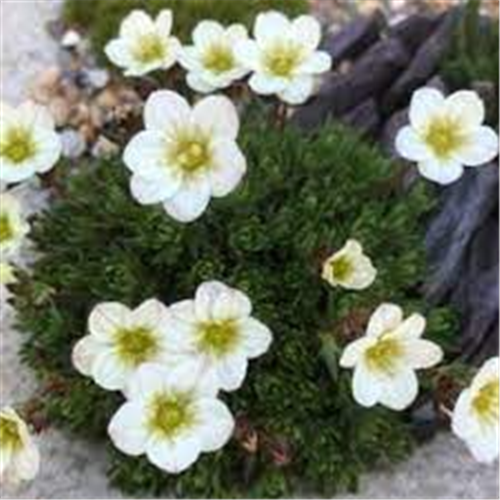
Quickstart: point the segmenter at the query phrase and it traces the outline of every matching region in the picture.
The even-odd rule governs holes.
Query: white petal
[[[284,79],[266,75],[267,74],[261,73],[254,73],[249,80],[249,84],[251,88],[255,93],[263,95],[269,95],[281,92],[285,89],[287,83]]]
[[[155,24],[158,32],[163,36],[168,36],[172,30],[173,18],[172,11],[168,9],[162,9],[156,17]]]
[[[252,307],[251,302],[247,296],[241,291],[228,287],[224,291],[218,294],[213,303],[212,312],[212,316],[214,320],[218,321],[233,320],[242,318],[246,318],[251,315]]]
[[[22,165],[14,165],[7,161],[3,157],[0,160],[0,181],[8,183],[14,183],[21,182],[30,178],[36,173],[36,165],[32,163],[26,163]]]
[[[499,446],[498,425],[496,429],[491,427],[484,434],[467,441],[467,443],[472,454],[477,461],[481,463],[490,464],[497,460],[499,453]]]
[[[353,397],[359,404],[365,407],[371,407],[377,404],[381,396],[381,386],[380,381],[369,372],[362,362],[355,367],[354,371],[352,384],[353,388]]]
[[[184,223],[191,222],[200,217],[204,212],[208,206],[210,199],[210,185],[208,177],[200,176],[193,176],[183,182],[180,188],[173,197],[164,202],[165,209],[169,215],[178,221]]]
[[[129,38],[133,39],[147,32],[153,31],[155,27],[153,21],[149,15],[143,11],[139,10],[133,10],[122,22],[120,28],[120,37]]]
[[[131,177],[130,188],[132,196],[141,204],[146,205],[159,203],[164,201],[174,195],[180,187],[182,177],[176,170],[170,169],[165,169],[165,176],[168,180],[160,178],[156,179],[149,179],[136,174]]]
[[[242,338],[241,340],[244,353],[249,359],[258,357],[268,351],[273,339],[272,334],[269,328],[261,322],[251,317],[238,322],[238,327]]]
[[[87,335],[78,341],[74,347],[72,353],[72,363],[77,370],[84,375],[91,376],[92,372],[92,367],[95,360],[103,345],[97,340],[95,336]]]
[[[431,341],[418,339],[419,340],[412,340],[405,343],[405,344],[409,366],[414,369],[423,369],[430,368],[438,364],[442,361],[444,355],[442,349],[438,345]]]
[[[200,60],[200,56],[199,52],[195,46],[183,46],[179,54],[179,62],[185,69],[197,72],[200,71],[202,66]]]
[[[169,317],[165,323],[163,330],[166,340],[167,349],[174,354],[179,354],[188,353],[195,348],[198,335],[197,325],[183,320],[179,316],[175,314],[171,307]],[[186,302],[193,302],[191,301],[183,301]]]
[[[260,52],[259,48],[257,44],[254,40],[243,40],[236,43],[234,47],[234,53],[237,60],[244,67],[256,70],[260,67]]]
[[[220,295],[229,293],[231,289],[224,284],[218,281],[208,281],[203,283],[197,288],[195,296],[195,312],[198,320],[204,322],[214,320],[213,313],[215,303]]]
[[[209,173],[212,197],[222,197],[227,195],[233,191],[240,183],[247,170],[246,159],[237,144],[233,141],[218,141],[214,144],[213,151],[213,163]]]
[[[442,93],[434,88],[424,87],[414,92],[411,99],[409,115],[410,122],[413,127],[418,130],[424,129],[430,117],[436,114],[436,112],[443,109],[445,103],[445,99]]]
[[[147,453],[148,459],[155,465],[161,469],[169,473],[174,474],[180,473],[190,467],[198,458],[201,450],[200,439],[195,434],[185,436],[181,435],[171,440],[156,440],[148,444]]]
[[[138,400],[145,400],[150,395],[163,390],[168,382],[166,382],[168,375],[168,367],[152,363],[143,363],[135,372],[133,377],[128,381],[126,394],[128,399],[133,401]]]
[[[312,94],[314,89],[314,81],[313,77],[306,75],[296,77],[279,93],[279,97],[285,102],[292,105],[300,105],[307,101]]]
[[[210,96],[198,102],[193,109],[193,118],[196,124],[211,136],[216,136],[226,140],[234,140],[237,138],[239,129],[239,117],[235,105],[227,97],[221,96]]]
[[[371,338],[367,337],[363,337],[354,341],[347,345],[342,354],[341,358],[339,362],[340,366],[346,368],[352,368],[356,366],[361,357],[368,347],[372,346],[375,341]]]
[[[447,185],[456,181],[463,175],[463,166],[455,160],[441,161],[436,159],[418,163],[418,170],[423,177],[443,185]]]
[[[220,41],[224,39],[225,35],[224,28],[218,22],[210,20],[203,20],[197,24],[192,34],[193,41],[196,46],[201,48],[214,43],[220,43]]]
[[[128,67],[134,63],[134,60],[132,56],[129,48],[127,44],[124,40],[120,39],[116,39],[110,41],[105,47],[104,51],[109,60],[114,64],[120,67],[124,68]]]
[[[397,134],[395,142],[395,146],[398,153],[404,158],[414,161],[428,160],[428,159],[432,158],[432,153],[424,141],[423,142],[418,133],[410,126],[405,126]]]
[[[193,90],[199,93],[205,94],[213,92],[216,90],[216,87],[208,83],[206,79],[203,78],[199,72],[193,72],[189,72],[186,76],[186,81],[189,87]]]
[[[277,37],[287,35],[290,30],[291,24],[287,17],[281,13],[274,11],[259,14],[256,19],[254,29],[254,36],[259,44],[269,42],[273,40]]]
[[[184,300],[170,305],[170,311],[174,317],[185,322],[189,324],[196,324],[197,320],[196,315],[195,304],[194,300]]]
[[[469,388],[460,393],[454,409],[452,419],[452,429],[455,434],[462,439],[467,439],[478,434],[480,430],[477,420],[473,417],[471,412],[472,392]]]
[[[248,39],[248,30],[244,25],[240,24],[231,24],[226,30],[226,35],[231,41],[233,48],[235,43],[239,43],[241,41]]]
[[[153,330],[157,330],[161,327],[162,323],[166,322],[169,316],[168,308],[163,303],[156,299],[149,299],[141,304],[140,306],[133,311],[129,320],[132,326],[141,326]]]
[[[26,124],[30,128],[44,129],[48,132],[53,131],[55,125],[54,120],[47,108],[32,101],[27,101],[19,106],[17,110],[20,116],[22,116],[22,122]]]
[[[121,406],[111,419],[108,428],[108,433],[113,443],[118,449],[127,454],[133,456],[138,456],[145,452],[148,436],[145,419],[145,415],[146,409],[140,404],[133,402],[127,402]]]
[[[491,127],[482,126],[470,134],[465,143],[456,154],[457,160],[467,166],[477,166],[485,164],[493,160],[498,154],[498,137],[496,133]]]
[[[327,52],[321,51],[316,51],[309,56],[300,66],[298,70],[299,73],[314,74],[319,74],[324,73],[331,70],[332,64],[332,60],[330,56]]]
[[[381,404],[393,410],[398,411],[404,410],[413,403],[418,394],[418,380],[414,371],[409,369],[403,371],[395,376],[391,376],[390,383],[387,383],[381,392],[379,400]]]
[[[292,22],[292,34],[296,40],[300,41],[307,49],[312,51],[318,47],[321,39],[321,25],[313,16],[307,15],[301,15]]]
[[[200,438],[202,451],[211,452],[219,450],[229,441],[234,429],[234,419],[231,413],[227,407],[223,402],[216,399],[207,398],[203,398],[196,402],[196,413],[197,417],[200,421],[200,426],[197,432]]]
[[[467,130],[474,130],[482,124],[485,118],[485,111],[483,103],[475,91],[461,90],[449,96],[446,100],[446,108],[452,116],[455,116],[461,126]]]
[[[113,391],[125,389],[126,385],[131,374],[131,371],[124,366],[115,355],[112,350],[109,349],[101,351],[95,358],[92,368],[92,378],[95,380],[96,384],[107,390]]]
[[[426,326],[426,319],[422,315],[418,313],[414,313],[404,320],[397,328],[397,334],[407,338],[414,339],[419,339],[423,334],[425,330]]]
[[[155,180],[164,175],[167,180],[176,174],[165,165],[165,142],[164,137],[160,132],[148,130],[138,133],[130,140],[125,149],[123,156],[123,160],[128,169],[141,177],[150,178]]]
[[[131,312],[127,307],[117,302],[106,302],[98,305],[93,309],[89,317],[88,326],[90,334],[104,341],[112,341],[115,333],[117,329],[127,324],[128,318]]]
[[[248,361],[244,356],[237,354],[232,355],[228,355],[219,362],[217,366],[217,375],[220,386],[221,389],[227,391],[234,391],[240,388],[246,376]]]
[[[393,330],[399,326],[403,319],[403,312],[401,308],[395,304],[385,303],[379,306],[370,318],[367,330],[367,334],[371,337],[377,337],[386,332],[387,331]]]
[[[29,481],[35,478],[39,470],[40,462],[40,454],[38,448],[32,443],[27,444],[20,452],[15,455],[15,464],[12,464],[16,471],[16,475],[22,480]]]
[[[181,96],[173,91],[165,90],[160,90],[154,92],[149,96],[145,105],[144,114],[145,129],[162,131],[165,134],[170,135],[178,128],[189,123],[191,113],[191,109],[187,101]]]
[[[37,144],[38,150],[36,155],[33,159],[36,171],[40,173],[44,173],[52,169],[59,159],[62,151],[62,145],[60,137],[58,134],[51,130],[44,129],[36,132],[34,138]]]

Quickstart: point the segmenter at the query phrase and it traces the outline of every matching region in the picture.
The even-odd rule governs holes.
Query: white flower
[[[170,325],[167,329],[171,345],[175,345],[179,355],[179,363],[191,366],[191,374],[218,389],[229,391],[237,390],[242,384],[247,372],[248,359],[259,357],[267,351],[272,341],[272,334],[266,326],[251,316],[252,309],[251,302],[245,294],[216,281],[202,283],[198,288],[194,300],[184,300],[169,307],[171,312]]]
[[[40,459],[39,452],[30,435],[27,425],[11,407],[4,407],[0,412],[0,483],[5,484],[11,484],[15,485],[23,481],[28,481],[33,479],[38,472]]]
[[[177,38],[171,36],[173,18],[171,10],[162,10],[154,21],[146,12],[139,10],[134,10],[121,22],[119,37],[109,42],[105,48],[105,53],[112,62],[125,70],[125,76],[141,76],[155,70],[171,68],[176,62],[180,47],[180,43]]]
[[[150,462],[169,473],[179,473],[190,467],[199,457],[200,453],[216,451],[223,447],[231,437],[234,427],[234,419],[225,404],[216,398],[216,394],[203,384],[195,384],[191,373],[182,366],[170,370],[158,365],[143,365],[131,382],[128,394],[128,401],[116,413],[109,424],[108,431],[115,446],[128,455],[137,456],[145,454]]]
[[[55,165],[61,155],[61,143],[59,135],[54,130],[54,122],[48,111],[43,107],[27,101],[16,109],[4,103],[1,104],[0,113],[0,181],[11,183],[19,182],[28,179],[36,173],[45,173]]]
[[[248,68],[237,59],[234,49],[237,43],[248,39],[247,29],[242,25],[235,24],[225,28],[217,22],[205,20],[199,23],[193,32],[193,45],[183,47],[179,57],[179,62],[187,71],[187,83],[192,89],[201,93],[208,93],[228,87],[234,82],[242,78],[249,72]]]
[[[422,88],[414,93],[411,102],[409,115],[410,125],[403,127],[396,136],[396,149],[404,158],[418,162],[418,168],[422,176],[441,184],[449,184],[460,178],[463,172],[463,166],[474,167],[487,163],[494,159],[498,152],[498,136],[492,128],[482,125],[485,117],[484,105],[476,93],[472,91],[458,91],[446,98],[437,90],[430,88]]]
[[[393,304],[381,304],[371,316],[365,336],[353,342],[347,346],[340,360],[340,366],[354,369],[353,382],[353,398],[362,406],[371,407],[378,403],[394,410],[402,410],[408,407],[415,399],[418,393],[418,381],[415,370],[432,367],[441,361],[443,353],[440,347],[434,343],[420,338],[424,331],[426,323],[425,318],[419,314],[413,314],[404,320],[401,308]]]
[[[479,461],[489,463],[498,458],[499,452],[499,358],[495,357],[486,362],[476,375],[470,387],[463,391],[459,397],[453,413],[452,426],[454,433],[465,441],[474,457]]]
[[[168,310],[162,303],[155,299],[150,299],[141,304],[137,309],[131,310],[117,302],[102,303],[95,307],[89,317],[88,326],[90,334],[79,340],[74,348],[72,357],[75,368],[84,375],[91,377],[98,385],[108,390],[119,390],[126,391],[128,383],[140,366],[145,363],[151,362],[166,363],[169,358],[166,333]]]
[[[185,99],[172,91],[158,91],[151,94],[146,103],[144,112],[145,130],[134,136],[124,151],[124,162],[133,173],[131,188],[134,198],[142,204],[163,203],[165,209],[170,216],[181,222],[190,222],[201,216],[207,207],[211,197],[223,197],[235,189],[246,171],[246,161],[236,142],[239,128],[239,119],[234,104],[228,99],[221,96],[206,97],[191,108]]]
[[[363,249],[360,242],[349,238],[344,247],[335,253],[326,260],[323,266],[322,277],[333,286],[340,286],[348,289],[361,290],[370,286],[376,278],[377,271],[373,265],[370,258],[363,253]]]
[[[303,15],[291,21],[284,15],[278,12],[271,11],[258,15],[254,27],[255,40],[249,40],[238,43],[236,50],[237,55],[243,65],[250,68],[254,72],[249,81],[250,86],[255,93],[266,95],[277,94],[281,100],[294,105],[304,103],[313,92],[317,75],[329,71],[331,67],[331,57],[325,52],[317,50],[321,37],[321,27],[318,21],[311,16]]]
[[[29,225],[26,221],[23,215],[20,203],[12,194],[5,192],[0,192],[0,260],[6,260],[14,255],[18,250],[24,237],[29,231]]]

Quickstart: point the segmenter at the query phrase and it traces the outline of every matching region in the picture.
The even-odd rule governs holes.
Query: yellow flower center
[[[194,173],[210,165],[211,159],[211,150],[209,140],[200,133],[191,131],[184,133],[180,133],[169,146],[167,152],[167,164],[176,166],[186,173]]]
[[[288,42],[281,42],[274,45],[265,52],[264,59],[264,66],[268,73],[275,76],[286,78],[293,76],[293,73],[297,66],[302,62],[303,56],[301,48],[295,44]]]
[[[7,214],[3,213],[4,214],[0,214],[0,244],[10,240],[14,237],[14,230],[10,218]]]
[[[147,425],[150,432],[164,439],[169,439],[173,438],[183,430],[193,425],[194,417],[190,398],[185,394],[172,394],[160,393],[155,397],[150,406]]]
[[[22,439],[19,431],[19,427],[18,423],[10,419],[0,415],[0,448],[5,449],[16,450],[22,447]]]
[[[448,117],[444,116],[445,117],[437,117],[431,121],[426,130],[424,136],[424,140],[433,151],[436,156],[443,159],[448,159],[453,152],[465,141],[459,125],[456,121]]]
[[[154,332],[144,327],[136,327],[134,328],[128,328],[119,329],[115,335],[115,346],[119,357],[123,362],[129,366],[136,367],[145,362],[152,359],[157,353],[159,346]]]
[[[347,280],[351,274],[353,270],[353,265],[351,261],[348,257],[344,255],[336,258],[332,260],[331,264],[331,268],[334,279],[341,282]]]
[[[211,44],[203,55],[203,65],[211,71],[217,74],[222,74],[232,69],[235,64],[235,59],[231,47],[228,46],[221,43],[222,44]]]
[[[488,383],[483,387],[481,389],[471,404],[481,420],[487,424],[494,424],[498,422],[499,416],[499,381],[495,380]]]
[[[398,364],[399,358],[401,357],[403,349],[399,341],[386,333],[379,338],[376,344],[367,349],[365,354],[368,365],[372,370],[389,374],[394,372]]]
[[[165,55],[165,46],[160,36],[155,33],[150,33],[142,36],[134,48],[133,51],[134,58],[142,64],[147,64],[155,61],[164,59]]]
[[[209,353],[216,357],[224,356],[226,354],[232,351],[238,340],[238,329],[236,325],[233,321],[225,321],[221,322],[216,322],[201,324],[198,342],[198,348],[203,352]]]
[[[0,156],[7,158],[12,164],[20,164],[35,156],[37,150],[35,142],[31,133],[28,129],[21,127],[13,128],[9,129],[0,145]]]

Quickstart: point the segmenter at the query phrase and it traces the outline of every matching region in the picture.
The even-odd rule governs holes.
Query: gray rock
[[[363,135],[374,137],[377,133],[381,120],[381,119],[378,109],[377,103],[372,97],[362,103],[351,111],[341,117],[340,121],[346,125],[355,129]]]
[[[72,129],[66,129],[61,132],[62,152],[63,156],[72,159],[77,158],[81,156],[85,153],[86,149],[86,143],[84,139],[80,133]]]

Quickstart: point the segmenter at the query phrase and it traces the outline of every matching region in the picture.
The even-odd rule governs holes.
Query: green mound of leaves
[[[309,138],[291,127],[278,131],[259,108],[245,114],[239,142],[248,159],[249,170],[240,188],[224,199],[214,200],[200,220],[185,226],[170,219],[160,207],[140,207],[129,195],[127,172],[120,159],[93,162],[63,181],[64,193],[34,223],[32,238],[40,255],[29,276],[23,277],[15,290],[20,329],[26,332],[24,360],[37,371],[44,389],[43,409],[50,421],[56,422],[85,438],[97,440],[110,447],[110,480],[128,493],[162,496],[172,494],[188,497],[285,497],[307,491],[327,496],[338,490],[355,489],[359,473],[406,456],[413,442],[411,417],[381,408],[363,409],[352,400],[351,373],[336,366],[341,346],[363,332],[367,317],[382,301],[392,301],[403,306],[407,314],[417,310],[427,315],[429,323],[426,335],[446,347],[454,343],[454,321],[447,309],[430,309],[421,299],[420,286],[426,274],[423,246],[422,220],[433,205],[425,184],[419,183],[403,195],[397,191],[398,168],[347,130],[330,124]],[[252,298],[255,316],[270,326],[275,336],[270,352],[252,362],[242,390],[222,395],[238,420],[239,431],[222,451],[204,455],[191,469],[178,476],[165,474],[141,458],[128,457],[113,449],[106,436],[107,423],[122,401],[122,396],[102,390],[73,369],[70,358],[73,344],[86,333],[87,315],[98,302],[115,300],[134,306],[153,296],[168,304],[192,296],[200,282],[216,278],[245,291]],[[321,263],[329,252],[342,246],[348,237],[360,239],[380,272],[375,284],[363,293],[333,289],[320,278]],[[430,387],[431,374],[422,376],[424,386]]]
[[[67,24],[79,26],[87,31],[92,42],[95,53],[104,61],[103,49],[107,42],[117,36],[121,21],[134,9],[142,9],[155,16],[161,9],[171,9],[174,14],[174,20],[173,33],[185,43],[190,41],[191,33],[194,28],[202,19],[213,19],[225,24],[238,22],[244,24],[250,29],[258,13],[267,10],[278,10],[293,16],[307,12],[307,0],[146,0],[78,0],[66,0],[64,5],[63,17]]]

